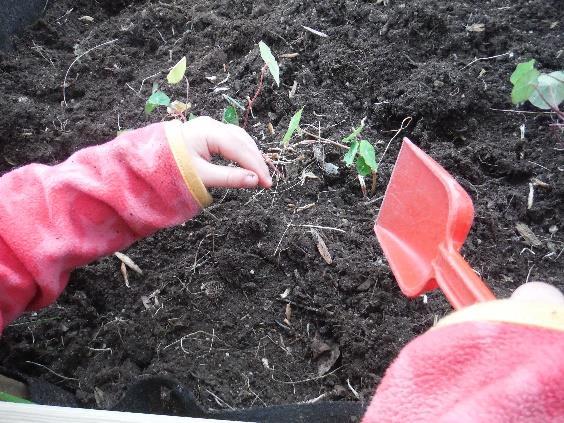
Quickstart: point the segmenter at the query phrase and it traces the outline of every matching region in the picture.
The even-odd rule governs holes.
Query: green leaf
[[[246,109],[242,104],[233,98],[225,94],[222,94],[223,98],[230,104],[237,108],[238,108],[243,111],[247,110]]]
[[[359,148],[359,142],[355,141],[353,142],[352,142],[348,150],[343,159],[347,166],[349,166],[353,163]]]
[[[357,141],[358,137],[364,128],[364,123],[361,123],[361,125],[353,130],[353,132],[344,138],[342,140],[343,143],[348,143],[352,141]]]
[[[370,168],[372,172],[377,172],[378,166],[376,161],[376,157],[375,150],[372,144],[366,140],[360,141],[359,152],[360,157],[361,157],[366,165]]]
[[[25,404],[32,404],[34,403],[30,401],[20,397],[15,396],[5,392],[0,391],[0,402],[20,403]]]
[[[186,70],[186,57],[184,56],[169,72],[167,76],[167,80],[169,84],[174,85],[180,82],[184,77]]]
[[[520,78],[527,74],[534,69],[535,59],[531,59],[530,61],[522,63],[519,63],[516,67],[510,78],[510,81],[514,86]]]
[[[547,110],[553,108],[558,108],[559,104],[564,100],[564,71],[558,71],[547,74],[543,74],[538,77],[537,85],[533,92],[528,99],[533,105],[541,109]]]
[[[260,41],[259,44],[260,53],[262,58],[267,65],[269,70],[275,81],[278,87],[280,84],[280,72],[278,63],[272,53],[270,48],[262,41]]]
[[[534,69],[520,78],[514,86],[512,90],[511,97],[513,104],[518,104],[528,100],[530,96],[534,93],[535,89],[540,73],[538,70]]]
[[[197,116],[192,113],[190,113],[188,119],[188,121],[190,121],[197,118]]]
[[[153,111],[159,106],[169,106],[171,101],[169,97],[165,93],[161,91],[155,91],[147,100],[145,107],[145,113],[149,114]]]
[[[230,105],[224,110],[223,117],[223,122],[225,123],[232,124],[238,126],[239,126],[239,118],[237,113],[237,109],[232,105]]]
[[[540,72],[534,68],[535,59],[531,59],[530,61],[518,64],[510,79],[510,80],[513,85],[511,96],[513,104],[518,104],[528,100],[535,90],[535,86],[537,82]]]
[[[372,170],[370,167],[361,156],[359,156],[356,162],[356,166],[358,174],[364,177],[368,176],[372,174]]]
[[[287,145],[297,129],[299,128],[300,120],[301,122],[302,113],[304,108],[303,107],[295,113],[291,119],[289,126],[283,138],[282,143],[285,147]]]

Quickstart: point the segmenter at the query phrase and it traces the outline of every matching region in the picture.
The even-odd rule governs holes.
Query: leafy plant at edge
[[[304,108],[303,107],[297,111],[292,117],[289,124],[288,128],[282,140],[281,144],[285,147],[286,147],[296,131],[299,129],[299,126]]]
[[[162,106],[166,107],[169,114],[180,117],[181,119],[185,119],[185,113],[190,107],[190,105],[179,101],[171,101],[170,97],[165,92],[160,90],[158,85],[156,82],[153,86],[152,94],[147,100],[145,106],[145,113],[148,114],[152,113],[157,107]],[[170,85],[175,85],[182,81],[186,72],[186,57],[183,57],[176,65],[171,68],[167,76],[167,80]]]
[[[277,85],[278,87],[280,84],[280,72],[278,63],[273,55],[269,46],[262,41],[259,41],[259,48],[261,56]]]
[[[222,119],[224,123],[232,124],[238,126],[239,126],[239,119],[238,115],[237,110],[234,106],[230,105],[224,110],[223,117],[223,119]]]
[[[240,102],[229,96],[225,94],[223,94],[224,99],[227,101],[229,105],[227,107],[224,111],[222,119],[224,123],[227,123],[239,126],[239,115],[237,111],[239,109],[244,112],[245,108]]]
[[[262,41],[259,41],[259,48],[261,57],[265,63],[261,70],[258,85],[255,93],[253,97],[248,99],[247,107],[245,112],[243,128],[247,127],[249,115],[251,112],[255,102],[262,91],[264,84],[264,79],[267,68],[278,86],[280,85],[280,71],[279,66],[269,46]]]
[[[372,181],[371,194],[374,194],[376,187],[378,164],[376,160],[376,153],[373,145],[367,139],[360,139],[360,136],[365,126],[363,118],[360,125],[356,128],[348,135],[342,139],[342,143],[348,145],[349,147],[348,151],[344,154],[343,160],[347,166],[355,165],[359,177],[363,178],[372,175]],[[363,182],[361,181],[361,186]]]
[[[564,71],[557,71],[546,74],[542,73],[535,68],[535,59],[531,59],[530,61],[518,64],[509,79],[513,86],[511,97],[512,101],[515,105],[528,101],[537,108],[545,110],[551,110],[557,114],[561,119],[564,119],[564,114],[559,108],[560,103],[564,100]]]

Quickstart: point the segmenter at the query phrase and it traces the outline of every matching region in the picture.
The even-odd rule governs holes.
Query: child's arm
[[[441,320],[435,327],[408,344],[387,371],[364,416],[363,423],[387,422],[499,422],[520,421],[543,422],[564,420],[564,306],[562,296],[556,301],[538,297],[544,287],[527,284],[521,287],[533,288],[534,292],[525,299],[501,300],[478,304],[458,311]]]
[[[206,118],[198,118],[188,123],[172,122],[157,124],[126,133],[109,143],[81,150],[59,165],[51,166],[32,164],[15,170],[0,177],[0,331],[26,309],[36,309],[52,303],[63,290],[73,269],[124,248],[159,229],[181,223],[191,218],[212,201],[206,187],[216,186],[253,188],[259,185],[269,187],[271,182],[268,170],[254,141],[241,129]],[[220,154],[246,168],[216,166],[208,162],[213,154]]]

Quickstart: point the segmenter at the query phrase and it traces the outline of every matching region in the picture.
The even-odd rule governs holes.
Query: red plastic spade
[[[477,302],[487,301],[495,299],[494,295],[459,253],[470,229],[473,220],[474,210],[471,198],[448,172],[405,137],[374,228],[392,270],[403,293],[412,298],[439,287],[454,308],[459,309]]]

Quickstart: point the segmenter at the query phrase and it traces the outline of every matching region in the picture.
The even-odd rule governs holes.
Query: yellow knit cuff
[[[563,305],[540,302],[529,302],[518,300],[503,299],[499,300],[480,303],[473,305],[457,311],[441,319],[433,328],[439,328],[459,323],[487,321],[539,327],[553,330],[564,331],[564,307]]]
[[[203,208],[209,206],[213,200],[196,171],[186,147],[185,142],[182,136],[182,124],[179,120],[175,120],[164,123],[165,133],[172,153],[179,170],[188,189],[197,203]]]

